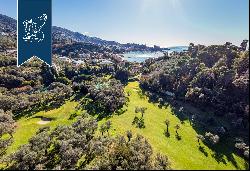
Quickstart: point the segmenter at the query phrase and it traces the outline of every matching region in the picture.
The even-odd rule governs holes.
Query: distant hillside
[[[112,48],[118,49],[122,49],[128,51],[153,51],[164,50],[164,48],[161,48],[157,46],[153,47],[149,47],[145,45],[137,44],[133,43],[121,44],[115,41],[109,41],[101,39],[96,37],[92,37],[85,35],[82,34],[78,32],[71,31],[67,29],[55,26],[53,26],[52,29],[52,35],[53,43],[57,43],[72,42],[90,43],[103,46],[112,46]],[[16,34],[17,26],[17,21],[14,19],[10,17],[0,14],[0,34],[5,33],[12,34],[10,35],[14,35]]]
[[[70,31],[70,30],[59,27],[53,26],[52,31],[52,36],[53,40],[70,40],[78,42],[91,43],[101,45],[121,46],[120,45],[118,42],[112,41],[103,40],[99,38],[87,36],[77,32]],[[15,34],[17,29],[17,21],[14,19],[5,15],[0,14],[0,32],[8,33],[12,33]]]
[[[74,32],[67,29],[55,26],[53,26],[52,33],[53,40],[71,40],[79,42],[90,43],[101,45],[108,45],[115,46],[119,46],[121,45],[117,42],[113,41],[109,41],[100,39],[101,38],[87,36],[82,34],[78,32]]]
[[[10,17],[0,14],[0,32],[9,33],[15,33],[17,29],[17,21],[14,19]]]

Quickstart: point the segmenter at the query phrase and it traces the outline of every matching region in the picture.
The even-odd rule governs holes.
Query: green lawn
[[[75,111],[75,108],[78,103],[76,102],[67,101],[64,105],[57,109],[51,110],[47,112],[43,111],[36,113],[36,114],[29,117],[24,117],[18,120],[17,123],[17,127],[15,132],[13,136],[14,136],[14,141],[7,151],[7,155],[15,151],[22,145],[27,143],[30,138],[34,135],[39,128],[46,126],[50,126],[51,128],[55,128],[56,126],[65,124],[69,124],[73,121],[69,119],[70,115]],[[42,120],[41,119],[40,117],[44,117],[52,119],[50,123],[43,125],[38,124],[38,122]]]
[[[109,119],[112,121],[112,127],[110,131],[110,135],[125,134],[126,130],[130,130],[135,134],[140,134],[147,138],[155,151],[160,152],[168,156],[174,169],[227,169],[245,169],[245,161],[233,153],[229,159],[224,155],[218,163],[213,156],[214,152],[203,144],[200,146],[203,146],[207,157],[198,148],[198,144],[196,136],[197,133],[186,120],[183,125],[176,116],[172,114],[170,106],[166,109],[160,109],[157,104],[149,103],[147,98],[143,98],[138,94],[139,88],[138,82],[131,82],[125,87],[126,92],[130,92],[130,101],[127,108],[128,110],[123,114],[119,115],[115,115]],[[67,101],[64,105],[57,109],[46,112],[42,111],[28,118],[24,117],[17,121],[17,128],[14,137],[14,142],[8,149],[7,153],[9,154],[18,149],[22,145],[28,142],[28,139],[32,137],[39,128],[45,126],[50,126],[54,128],[59,125],[68,124],[74,121],[69,120],[70,115],[75,112],[78,102],[71,101]],[[148,108],[144,116],[146,128],[144,129],[135,128],[132,124],[134,116],[136,115],[134,111],[136,106],[143,106]],[[168,138],[163,134],[166,127],[164,122],[167,117],[170,121],[170,132],[171,136]],[[39,125],[38,122],[41,116],[54,119],[51,122],[45,125]],[[179,123],[181,126],[179,133],[182,137],[181,141],[176,140],[174,126]],[[107,120],[105,119],[99,122],[100,125]]]
[[[170,106],[166,109],[160,109],[157,104],[148,103],[148,99],[140,97],[138,93],[139,87],[138,82],[132,82],[128,84],[125,90],[131,94],[129,97],[130,101],[128,105],[128,111],[121,115],[116,115],[108,119],[112,121],[112,127],[110,131],[111,135],[121,134],[125,134],[126,130],[131,130],[135,134],[140,134],[147,138],[155,151],[165,154],[169,157],[171,162],[174,169],[207,169],[211,170],[218,169],[245,169],[245,161],[241,158],[236,155],[232,154],[229,160],[226,156],[222,156],[221,160],[217,162],[215,158],[211,156],[215,153],[203,144],[201,144],[207,154],[207,158],[198,148],[199,147],[196,136],[197,134],[188,121],[185,121],[183,125],[176,116],[172,114]],[[148,108],[144,116],[146,129],[135,128],[132,124],[133,119],[136,115],[138,116],[141,114],[135,114],[134,110],[136,106],[143,106]],[[164,132],[166,126],[164,122],[167,117],[170,121],[170,138],[165,137]],[[180,130],[178,131],[182,138],[179,142],[175,137],[175,131],[174,126],[179,123],[181,126]],[[101,121],[99,125],[107,120],[105,119]]]

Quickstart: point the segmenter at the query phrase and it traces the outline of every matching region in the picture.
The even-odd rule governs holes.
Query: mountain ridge
[[[53,26],[52,29],[52,36],[54,40],[61,39],[70,39],[77,42],[92,43],[102,45],[107,45],[120,46],[121,44],[115,41],[112,41],[104,40],[100,38],[96,37],[92,37],[82,34],[81,33],[72,31],[68,29],[57,26]]]
[[[0,32],[10,33],[11,32],[15,33],[17,29],[17,21],[14,19],[8,16],[4,15],[0,13]]]
[[[52,36],[53,40],[59,39],[61,40],[66,39],[78,42],[91,43],[102,45],[109,45],[116,46],[120,46],[121,44],[115,41],[110,41],[95,37],[91,37],[80,33],[79,32],[75,32],[65,28],[57,26],[52,26]],[[17,20],[10,17],[6,15],[0,14],[0,31],[2,34],[7,33],[11,34],[16,34],[17,26]]]
[[[85,35],[81,33],[70,30],[62,27],[56,26],[52,26],[52,35],[53,43],[69,42],[73,42],[92,43],[97,45],[106,46],[110,46],[127,49],[133,51],[139,50],[146,51],[155,51],[169,49],[167,48],[160,48],[159,46],[149,47],[145,45],[142,44],[130,43],[123,44],[115,41],[105,40],[97,37],[93,37]],[[12,35],[12,36],[16,34],[17,30],[17,20],[5,15],[1,14],[0,15],[0,34],[5,35],[5,33]]]

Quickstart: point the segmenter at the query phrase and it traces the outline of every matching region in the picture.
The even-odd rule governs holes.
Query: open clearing
[[[211,170],[218,169],[245,169],[248,167],[243,159],[234,154],[230,154],[230,156],[216,153],[203,144],[201,143],[204,152],[199,151],[199,145],[196,137],[197,133],[193,128],[188,121],[181,122],[179,118],[174,115],[170,107],[160,109],[157,104],[149,103],[147,98],[140,95],[139,85],[138,82],[130,82],[125,89],[126,92],[130,92],[130,100],[126,112],[120,115],[115,115],[110,118],[99,121],[99,126],[107,120],[112,120],[112,126],[110,131],[110,135],[125,134],[126,130],[131,130],[135,137],[135,134],[140,134],[147,138],[155,151],[156,152],[160,152],[168,156],[174,169],[207,169]],[[46,112],[45,111],[39,112],[30,117],[23,117],[17,121],[17,128],[14,137],[14,142],[8,149],[7,153],[9,154],[17,150],[22,145],[28,142],[28,139],[32,137],[40,127],[49,126],[53,128],[59,125],[69,124],[73,122],[73,120],[69,120],[70,115],[75,112],[78,102],[68,101],[64,105],[57,109]],[[134,112],[136,106],[147,107],[147,109],[144,115],[145,124],[146,128],[140,129],[132,125],[133,118],[140,115]],[[170,121],[170,125],[169,129],[170,133],[170,137],[168,139],[164,134],[164,130],[167,128],[164,122],[167,117]],[[182,138],[179,142],[175,136],[175,131],[174,127],[177,123],[182,126],[178,132]],[[50,118],[51,121],[46,122],[46,125],[41,124],[41,118]]]
[[[199,145],[196,137],[197,133],[190,124],[189,121],[185,121],[182,125],[179,118],[175,116],[171,110],[171,107],[159,109],[158,104],[149,103],[147,97],[142,97],[138,94],[139,86],[138,82],[130,82],[126,87],[125,91],[130,93],[130,101],[128,105],[127,110],[124,114],[114,116],[108,119],[107,120],[111,120],[112,124],[110,132],[111,135],[124,134],[127,130],[131,130],[135,134],[140,134],[147,138],[155,151],[165,154],[169,157],[171,162],[174,169],[206,169],[210,170],[217,169],[245,169],[245,160],[234,154],[232,154],[229,156],[224,156],[226,155],[216,153],[209,149],[208,147],[201,143],[202,148],[204,149],[203,154],[199,149]],[[137,128],[131,124],[135,116],[140,116],[140,114],[135,114],[135,106],[148,107],[144,115],[144,119],[146,128],[142,129]],[[169,129],[170,133],[170,137],[168,138],[164,135],[164,131],[166,128],[164,121],[168,118],[170,121],[170,125]],[[175,131],[174,126],[178,124],[182,126],[178,132],[182,138],[179,142],[175,136]],[[102,123],[106,121],[105,119],[100,122]]]
[[[36,113],[36,114],[29,117],[24,117],[18,120],[17,123],[17,127],[16,131],[13,136],[14,136],[14,141],[7,151],[7,155],[17,150],[21,145],[26,144],[31,137],[35,134],[38,129],[45,126],[49,126],[52,128],[54,128],[59,125],[70,124],[73,120],[69,120],[69,116],[75,111],[75,108],[78,103],[69,101],[64,104],[64,105],[57,109],[51,110],[47,112],[43,111]],[[51,121],[47,121],[40,119],[43,118],[50,118]],[[46,123],[45,125],[43,124]]]

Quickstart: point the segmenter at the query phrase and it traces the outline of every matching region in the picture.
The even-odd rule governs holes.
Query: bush
[[[139,118],[136,116],[135,116],[133,121],[132,124],[132,125],[136,125],[136,127],[142,129],[140,128],[145,128],[144,118],[143,117]]]
[[[107,114],[110,114],[114,112],[123,107],[123,106],[126,102],[126,98],[124,92],[124,90],[122,84],[118,81],[114,79],[109,80],[102,78],[97,78],[92,81],[86,85],[82,86],[87,89],[89,94],[89,96],[93,101],[94,102],[88,105],[95,105],[91,108],[93,109],[93,108]]]
[[[220,137],[218,135],[210,133],[211,132],[206,132],[205,135],[207,141],[213,145],[218,144],[220,139]]]

